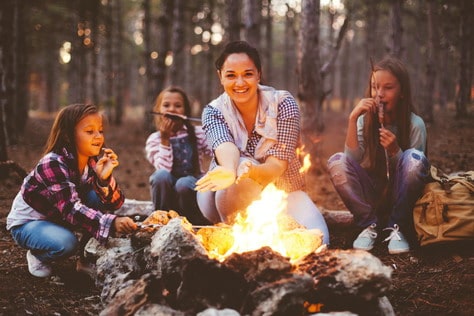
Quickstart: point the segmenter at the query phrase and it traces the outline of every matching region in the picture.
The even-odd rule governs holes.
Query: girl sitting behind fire
[[[156,169],[149,179],[150,185],[151,197],[156,210],[174,210],[194,224],[207,224],[208,222],[200,213],[196,200],[196,192],[194,188],[197,180],[203,173],[202,166],[205,156],[210,154],[204,133],[200,126],[195,126],[188,120],[182,117],[189,117],[191,113],[191,107],[189,99],[184,90],[179,87],[168,87],[157,96],[153,110],[156,115],[154,120],[156,131],[148,137],[145,148],[147,159]],[[174,116],[170,114],[177,114],[181,116]]]
[[[408,72],[401,61],[392,57],[387,57],[375,65],[371,75],[368,96],[362,99],[354,108],[349,117],[344,153],[335,153],[328,161],[328,167],[333,184],[346,206],[353,215],[356,225],[363,229],[353,243],[353,248],[367,250],[372,249],[382,227],[389,231],[387,239],[389,253],[394,254],[408,252],[415,235],[413,223],[412,210],[416,201],[420,196],[429,174],[429,163],[425,155],[427,138],[425,125],[422,119],[414,113]]]

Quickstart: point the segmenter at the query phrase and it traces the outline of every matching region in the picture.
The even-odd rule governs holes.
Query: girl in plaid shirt
[[[31,274],[38,277],[47,277],[52,273],[51,265],[53,261],[70,257],[92,236],[102,243],[113,233],[129,233],[138,228],[133,220],[127,217],[118,217],[108,212],[118,209],[123,203],[124,197],[112,175],[113,169],[118,166],[117,156],[110,148],[104,148],[103,118],[94,105],[75,104],[63,108],[56,117],[47,142],[44,156],[24,180],[20,191],[14,199],[11,210],[7,218],[7,229],[11,231],[14,240],[22,247],[28,249],[27,255],[28,267]],[[72,229],[82,229],[83,237],[79,243]],[[80,258],[77,267],[78,271],[85,267]]]
[[[205,216],[212,222],[232,222],[238,210],[243,210],[253,201],[257,199],[264,187],[273,182],[278,188],[287,192],[287,213],[300,223],[310,229],[317,228],[323,232],[323,243],[329,244],[328,229],[323,217],[316,206],[303,190],[304,182],[299,170],[301,166],[296,153],[300,130],[300,115],[298,105],[289,92],[274,89],[260,84],[261,72],[261,63],[258,51],[243,40],[229,43],[215,63],[221,83],[225,92],[206,106],[203,112],[203,128],[213,152],[213,159],[210,166],[210,171],[197,182],[198,203]]]
[[[201,126],[194,126],[187,118],[191,113],[191,107],[189,99],[183,89],[176,87],[168,87],[159,94],[155,102],[153,113],[158,114],[155,118],[155,126],[157,131],[151,134],[146,141],[146,158],[156,168],[149,180],[152,200],[156,210],[174,210],[194,224],[209,224],[199,211],[196,199],[195,183],[203,173],[202,166],[205,156],[211,155]],[[174,113],[181,116],[173,116]]]

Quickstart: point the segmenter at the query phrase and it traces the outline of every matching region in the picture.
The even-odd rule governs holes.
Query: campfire
[[[208,253],[209,257],[222,261],[233,253],[242,253],[257,250],[264,247],[269,247],[274,251],[289,259],[292,263],[305,256],[316,251],[322,245],[322,232],[316,229],[308,230],[284,213],[287,195],[284,191],[278,189],[270,183],[261,194],[260,199],[255,201],[243,212],[238,213],[235,222],[232,226],[215,226],[201,229],[196,233],[202,237],[202,242]]]
[[[222,224],[198,228],[173,211],[155,211],[142,222],[142,229],[132,235],[121,238],[112,238],[105,247],[98,244],[93,238],[86,248],[86,255],[96,261],[96,285],[101,291],[101,298],[104,305],[102,315],[218,315],[220,310],[233,311],[229,315],[308,315],[316,312],[347,311],[359,314],[394,315],[390,304],[384,295],[390,287],[391,270],[368,252],[352,250],[332,250],[322,247],[322,234],[319,230],[307,229],[285,214],[286,194],[271,185],[263,191],[259,200],[255,201],[237,217],[233,225]]]

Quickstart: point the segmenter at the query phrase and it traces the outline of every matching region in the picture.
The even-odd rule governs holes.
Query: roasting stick
[[[162,113],[153,111],[149,112],[154,115],[159,115],[167,117],[172,119],[177,118],[184,120],[194,121],[198,122],[202,122],[200,118],[188,117],[187,116],[175,113]]]
[[[377,102],[378,114],[378,119],[380,124],[382,128],[386,128],[384,126],[384,118],[386,102],[380,102],[377,95],[375,98]],[[390,178],[389,161],[388,153],[386,148],[384,148],[384,151],[386,163],[386,172],[387,180],[391,179]],[[372,86],[372,82],[375,70],[374,71],[374,66],[372,58],[370,58],[371,72],[371,76],[369,82],[369,87],[370,87]],[[372,99],[373,97],[371,88],[369,88],[369,95]]]
[[[384,121],[385,107],[386,103],[384,102],[379,101],[377,105],[378,107],[378,114],[379,122],[382,128],[386,128],[384,126]],[[387,180],[389,180],[390,179],[389,162],[388,152],[386,148],[384,148],[384,151],[386,163],[386,172]]]
[[[167,225],[165,224],[145,224],[136,222],[137,226],[140,229],[150,228],[154,228],[163,227]],[[225,227],[221,226],[203,225],[192,225],[192,229],[211,228],[223,228]]]

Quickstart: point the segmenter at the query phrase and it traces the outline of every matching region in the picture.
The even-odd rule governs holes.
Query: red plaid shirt
[[[101,187],[97,184],[98,178],[94,171],[96,159],[92,158],[88,161],[89,170],[86,178],[82,180],[77,168],[77,162],[73,154],[64,149],[61,154],[51,152],[44,156],[24,180],[21,190],[23,198],[27,204],[37,211],[45,215],[48,220],[85,229],[100,242],[104,242],[111,233],[111,228],[116,215],[106,213],[87,207],[81,200],[82,193],[92,189],[96,191],[106,209],[112,211],[118,209],[123,203],[125,198],[112,175],[107,187]]]

